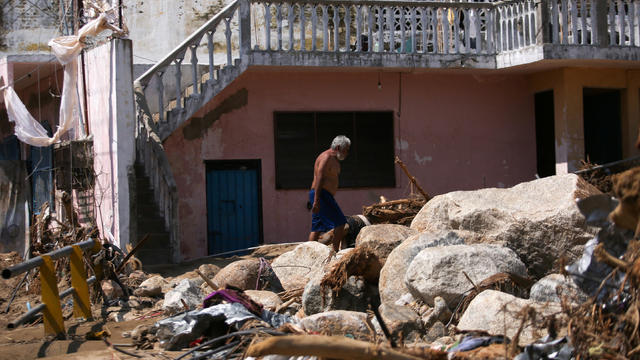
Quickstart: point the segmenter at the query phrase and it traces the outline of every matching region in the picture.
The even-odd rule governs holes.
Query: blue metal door
[[[222,161],[208,163],[206,179],[208,230],[208,254],[214,254],[256,246],[260,241],[261,234],[260,213],[259,164],[254,161],[244,162],[233,162]]]

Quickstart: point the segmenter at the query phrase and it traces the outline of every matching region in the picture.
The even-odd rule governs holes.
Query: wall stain
[[[223,115],[237,109],[244,107],[248,102],[248,91],[246,88],[242,88],[235,93],[224,100],[221,104],[201,118],[192,118],[190,122],[183,129],[183,135],[185,140],[194,140],[203,136],[209,127]]]

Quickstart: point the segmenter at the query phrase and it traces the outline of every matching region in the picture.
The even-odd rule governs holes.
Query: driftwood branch
[[[258,343],[252,344],[247,351],[247,355],[255,357],[275,354],[293,356],[316,356],[324,358],[358,360],[418,360],[419,358],[383,346],[339,336],[303,335],[293,335],[291,336],[272,337]],[[442,357],[431,357],[423,359],[439,359]]]
[[[195,271],[207,284],[212,290],[216,291],[219,289],[216,285],[216,284],[203,274],[197,269]]]
[[[427,192],[424,191],[417,182],[416,178],[410,174],[408,170],[404,164],[400,159],[400,158],[396,156],[395,161],[396,165],[397,163],[405,173],[409,179],[412,183],[422,195],[427,202],[430,198],[430,197]]]

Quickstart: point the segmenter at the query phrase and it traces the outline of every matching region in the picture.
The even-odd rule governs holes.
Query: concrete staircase
[[[156,203],[154,196],[154,191],[150,184],[150,180],[145,174],[143,165],[135,164],[136,188],[136,198],[135,202],[137,227],[138,238],[134,240],[133,247],[142,240],[148,233],[150,237],[141,248],[137,251],[135,256],[142,261],[143,266],[171,263],[170,244],[170,235],[165,226],[165,221]]]

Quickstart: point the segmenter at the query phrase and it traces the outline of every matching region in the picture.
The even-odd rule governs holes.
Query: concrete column
[[[115,70],[111,73],[112,79],[111,97],[114,110],[112,120],[116,127],[117,143],[115,148],[118,154],[117,169],[117,181],[119,240],[122,248],[131,242],[130,223],[136,220],[131,218],[130,209],[130,200],[129,177],[133,170],[135,159],[135,107],[133,91],[132,52],[132,40],[116,39],[111,41],[112,53],[112,61]]]

